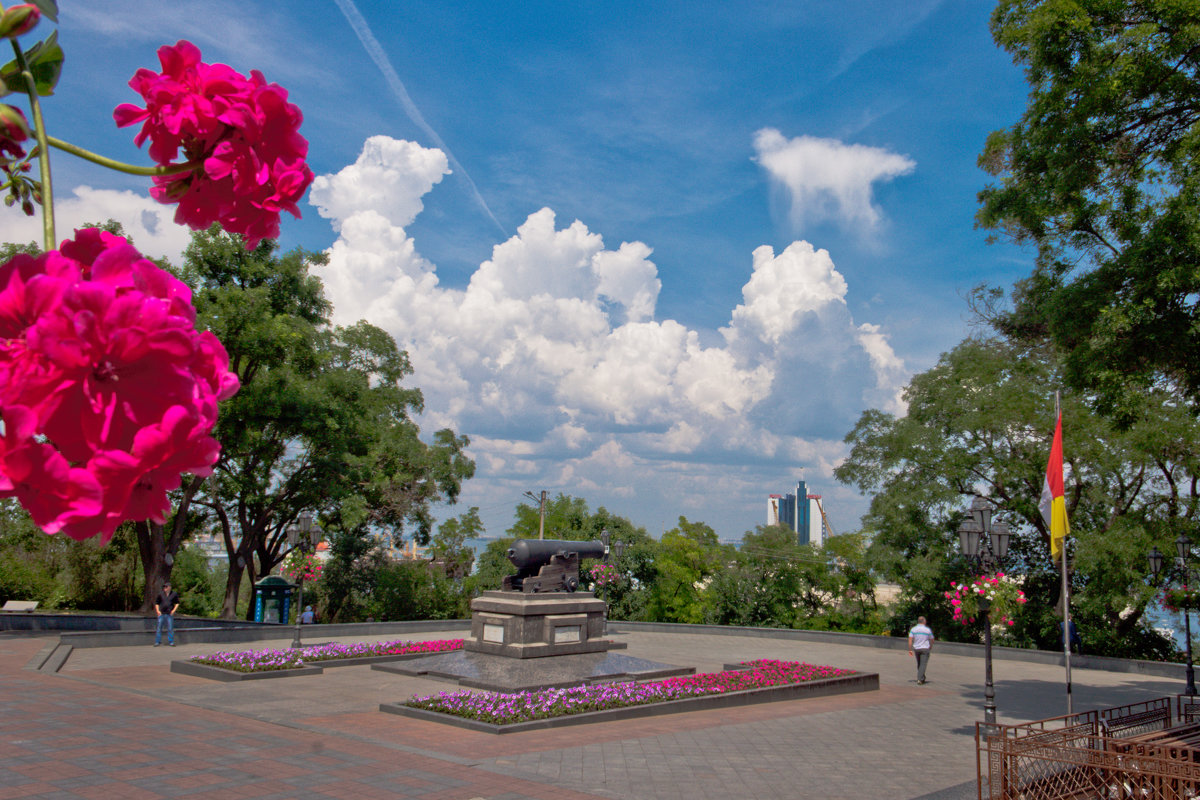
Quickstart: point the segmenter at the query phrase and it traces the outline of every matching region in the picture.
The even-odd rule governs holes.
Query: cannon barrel
[[[605,554],[605,547],[602,541],[541,540],[517,539],[507,551],[507,558],[521,571],[532,570],[536,572],[538,567],[548,564],[554,555],[572,553],[578,554],[580,560],[587,558],[596,559],[603,558]]]

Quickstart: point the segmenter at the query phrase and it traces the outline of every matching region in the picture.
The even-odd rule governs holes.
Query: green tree
[[[883,576],[902,585],[905,597],[896,621],[896,633],[917,613],[925,614],[948,636],[957,631],[943,595],[951,580],[966,578],[966,566],[957,554],[957,529],[974,494],[985,495],[1013,529],[1012,562],[1025,577],[1030,602],[1014,630],[1017,641],[1052,648],[1057,643],[1058,574],[1049,558],[1049,537],[1038,507],[1054,423],[1051,398],[1062,369],[1051,351],[994,339],[969,339],[942,357],[934,368],[913,378],[905,393],[909,412],[900,418],[874,410],[865,412],[846,440],[852,447],[849,458],[834,472],[838,479],[874,496],[862,531],[873,538],[869,563]],[[1142,392],[1137,423],[1121,430],[1090,410],[1087,402],[1069,395],[1063,401],[1068,513],[1075,542],[1072,587],[1075,612],[1091,650],[1100,638],[1111,655],[1161,652],[1164,641],[1146,627],[1143,614],[1155,590],[1147,582],[1146,554],[1154,544],[1164,548],[1181,531],[1194,529],[1197,515],[1196,472],[1200,428],[1190,412],[1164,393]]]
[[[330,537],[330,557],[319,580],[311,589],[312,604],[319,610],[319,618],[329,622],[358,622],[370,615],[374,606],[374,592],[379,573],[388,563],[378,539],[351,531],[335,530]],[[306,583],[306,599],[311,586]]]
[[[507,551],[517,537],[507,536],[488,541],[483,552],[479,554],[474,571],[470,577],[469,584],[474,592],[499,590],[505,577],[515,573],[516,569],[507,558]]]
[[[818,547],[797,544],[795,532],[783,525],[760,526],[745,534],[733,565],[716,575],[711,586],[712,599],[708,621],[720,624],[765,627],[802,627],[803,620],[820,614],[833,600],[828,594],[827,577],[830,569]]]
[[[1033,274],[1017,285],[1015,310],[999,319],[1006,332],[1036,341],[1047,334],[1067,353],[1065,375],[1073,386],[1092,390],[1098,406],[1127,422],[1135,419],[1141,390],[1166,382],[1181,389],[1195,405],[1200,395],[1200,149],[1200,0],[1000,0],[991,20],[994,38],[1025,70],[1031,89],[1027,108],[1019,123],[990,135],[979,164],[998,179],[980,193],[979,223],[1016,241],[1036,246],[1037,260]]]
[[[732,547],[721,545],[715,531],[703,522],[691,522],[681,515],[677,527],[664,533],[657,548],[656,575],[649,589],[649,598],[644,616],[650,621],[700,623],[705,620],[707,610],[705,593],[709,583],[734,557]]]
[[[371,606],[375,618],[382,620],[430,620],[461,619],[469,617],[468,598],[462,582],[454,580],[430,561],[389,562],[378,571]]]
[[[467,540],[480,538],[485,529],[479,514],[479,507],[471,507],[462,515],[445,520],[430,540],[429,550],[433,559],[442,563],[446,574],[460,580],[471,573],[475,557],[473,549],[466,544]]]
[[[398,543],[406,533],[424,545],[434,525],[429,506],[440,501],[455,502],[462,482],[473,474],[474,464],[463,452],[469,441],[447,429],[436,432],[430,445],[421,440],[413,415],[423,410],[421,391],[400,386],[412,370],[406,355],[385,332],[362,321],[350,327],[331,327],[320,281],[307,271],[326,257],[297,249],[277,257],[275,242],[265,241],[248,253],[238,238],[213,229],[193,235],[180,275],[192,288],[199,324],[213,331],[224,345],[242,385],[239,393],[222,405],[215,434],[223,447],[214,477],[196,488],[198,502],[212,511],[229,555],[228,582],[221,615],[232,618],[246,571],[252,580],[268,573],[287,553],[285,530],[304,511],[317,512],[321,526],[332,536],[381,536]]]
[[[7,599],[37,600],[42,608],[63,608],[102,611],[131,611],[139,606],[142,590],[136,538],[131,525],[120,526],[105,546],[94,539],[78,542],[63,536],[48,536],[38,528],[15,500],[0,501],[0,603]]]

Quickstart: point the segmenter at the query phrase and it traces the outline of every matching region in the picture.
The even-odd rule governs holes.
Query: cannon
[[[503,591],[518,591],[526,593],[551,592],[573,592],[579,587],[579,569],[581,560],[585,558],[599,559],[605,556],[605,544],[598,541],[535,540],[517,539],[507,551],[507,557],[518,570],[517,574],[505,577],[502,587]]]

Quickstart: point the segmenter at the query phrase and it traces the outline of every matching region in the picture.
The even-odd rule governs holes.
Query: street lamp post
[[[610,535],[607,529],[602,529],[601,536],[601,540],[604,546],[605,560],[605,564],[611,564],[610,553]],[[602,588],[602,594],[605,607],[605,634],[607,633],[608,597],[608,582],[607,573],[605,573]]]
[[[618,540],[613,543],[612,550],[612,557],[609,562],[610,566],[616,567],[621,558],[625,545],[623,541]],[[607,628],[608,614],[609,610],[607,604],[607,584],[606,591],[605,632],[607,636]]]
[[[970,562],[990,576],[994,574],[1007,554],[1010,536],[1008,525],[1001,521],[992,522],[992,505],[985,499],[977,495],[972,503],[969,516],[959,528],[960,551]],[[996,709],[992,667],[992,643],[990,617],[990,599],[982,596],[979,600],[979,609],[983,617],[985,654],[985,690],[984,711],[985,723],[990,726],[996,724]]]
[[[1165,580],[1168,583],[1177,578],[1183,578],[1185,588],[1193,585],[1194,573],[1191,567],[1191,542],[1183,533],[1175,541],[1177,554],[1176,565],[1166,573]],[[1193,662],[1190,626],[1190,617],[1191,609],[1184,607],[1183,612],[1185,624],[1186,664],[1186,695],[1193,696],[1197,695]],[[1156,581],[1163,570],[1165,556],[1154,546],[1148,557],[1152,574]]]
[[[607,529],[602,529],[601,538],[605,551],[605,563],[609,566],[615,566],[614,560],[619,560],[625,544],[621,541],[612,542],[611,550],[610,545],[611,536]],[[602,595],[605,606],[605,619],[604,634],[607,635],[607,626],[609,605],[608,604],[608,585],[611,579],[606,571],[602,587]]]
[[[286,531],[287,540],[293,549],[299,549],[305,556],[314,551],[322,533],[320,527],[313,524],[313,516],[306,512],[300,515],[298,524],[291,524],[287,526]],[[296,650],[302,647],[301,634],[301,617],[303,610],[304,566],[302,563],[299,575],[299,586],[296,612],[295,635],[291,647]]]

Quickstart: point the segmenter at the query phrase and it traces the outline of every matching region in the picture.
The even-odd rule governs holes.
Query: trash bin
[[[284,579],[278,576],[268,576],[255,583],[253,596],[254,610],[254,621],[281,624],[288,624],[293,592],[296,587]]]

